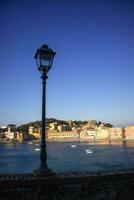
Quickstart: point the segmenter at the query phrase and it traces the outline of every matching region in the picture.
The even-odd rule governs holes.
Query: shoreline
[[[84,140],[77,138],[65,138],[61,139],[62,138],[58,139],[46,139],[46,142],[55,142],[55,143],[59,142],[63,143],[61,142],[71,142],[69,143],[74,142],[74,143],[77,142],[84,142],[88,143],[86,142],[93,144],[107,144],[112,145],[117,144],[119,143],[124,145],[125,147],[125,144],[130,143],[134,143],[134,140],[110,140],[111,141],[107,140]],[[40,139],[34,140],[21,141],[17,140],[12,140],[0,139],[0,144],[14,144],[18,143],[19,144],[31,142],[32,143],[40,143]]]

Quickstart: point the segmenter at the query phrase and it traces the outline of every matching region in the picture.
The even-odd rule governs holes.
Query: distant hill
[[[75,121],[71,121],[71,124],[72,126],[81,127],[87,124],[87,123],[92,125],[93,126],[100,126],[102,124],[106,127],[111,127],[109,128],[113,127],[113,125],[109,123],[100,122],[99,120],[98,122],[95,120],[85,121],[81,121],[73,120]],[[17,127],[18,132],[19,131],[28,133],[29,127],[29,126],[33,126],[36,130],[37,129],[41,127],[41,121],[33,121],[35,122],[31,122],[24,124],[23,124]],[[55,122],[59,125],[69,125],[69,122],[65,121],[66,120],[61,120],[53,118],[47,118],[46,121],[46,126],[50,124],[48,123],[52,123]]]

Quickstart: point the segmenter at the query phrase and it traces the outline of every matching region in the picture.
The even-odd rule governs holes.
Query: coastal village
[[[134,126],[129,126],[125,128],[119,127],[114,127],[110,124],[101,123],[100,121],[98,124],[96,120],[92,120],[87,122],[82,123],[78,123],[75,121],[68,121],[60,123],[56,121],[53,121],[46,123],[46,139],[50,141],[53,140],[58,140],[83,141],[90,141],[105,140],[109,141],[116,140],[134,140]],[[18,141],[18,142],[34,140],[40,139],[41,128],[37,126],[31,126],[29,123],[27,130],[23,130],[19,129],[13,124],[8,124],[10,125],[0,127],[0,139],[1,143],[13,141]]]

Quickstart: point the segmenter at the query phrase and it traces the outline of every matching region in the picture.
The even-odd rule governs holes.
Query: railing
[[[0,174],[0,182],[3,181],[9,181],[26,180],[30,180],[43,179],[55,177],[61,178],[61,179],[65,177],[67,178],[70,177],[68,178],[79,177],[95,177],[104,176],[102,177],[107,176],[115,176],[117,174],[119,176],[124,177],[128,175],[129,177],[130,175],[134,176],[134,169],[131,169],[129,170],[114,171],[102,172],[104,171],[100,172],[92,173],[88,172],[78,173],[79,172],[61,173],[56,174],[53,176],[49,176],[48,174],[48,176],[43,174],[39,176],[33,173],[10,174],[6,173],[7,174]]]
[[[24,173],[22,174],[0,174],[0,181],[4,181],[17,180],[31,180],[35,179],[35,176],[33,174],[29,173],[30,174],[26,173],[27,174]]]

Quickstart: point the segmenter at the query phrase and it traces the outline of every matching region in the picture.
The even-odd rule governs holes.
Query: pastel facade
[[[33,134],[34,130],[34,128],[35,127],[31,126],[29,128],[29,133],[30,135]]]
[[[87,132],[88,138],[92,140],[95,140],[97,135],[97,133],[96,129],[89,129]]]
[[[118,140],[123,139],[123,129],[120,127],[113,128],[115,127],[109,129],[110,139],[113,140],[117,140],[120,139]]]
[[[96,129],[96,139],[101,140],[105,140],[105,139],[109,140],[109,128],[99,127]]]
[[[81,130],[80,133],[80,139],[83,140],[89,140],[89,135],[88,135],[86,130]]]
[[[68,125],[59,125],[58,127],[57,125],[57,129],[59,132],[68,131],[72,131],[72,128]]]
[[[134,140],[134,126],[129,126],[125,128],[125,139],[128,140]]]
[[[6,138],[10,140],[15,139],[17,139],[16,129],[16,125],[11,124],[13,125],[8,125],[7,128],[7,132],[5,132],[5,134]]]
[[[49,131],[47,134],[47,138],[50,139],[65,139],[69,138],[67,139],[71,138],[75,139],[73,138],[78,138],[78,136],[75,132],[71,131],[65,131],[61,132],[53,131]]]
[[[49,128],[47,129],[52,130],[56,130],[57,128],[57,124],[58,123],[54,122],[49,124]]]
[[[25,133],[17,132],[16,133],[16,139],[20,141],[22,141],[26,139],[27,139],[27,138]]]
[[[83,130],[80,132],[80,138],[83,140],[104,140],[109,139],[109,132],[107,128],[105,128],[99,127],[95,129]]]
[[[16,136],[15,132],[13,132],[7,131],[9,132],[5,132],[5,135],[7,139],[11,140],[16,138]]]
[[[40,135],[40,129],[35,129],[34,127],[30,126],[29,129],[29,135],[33,136],[37,139],[41,139],[40,138],[41,133]]]

